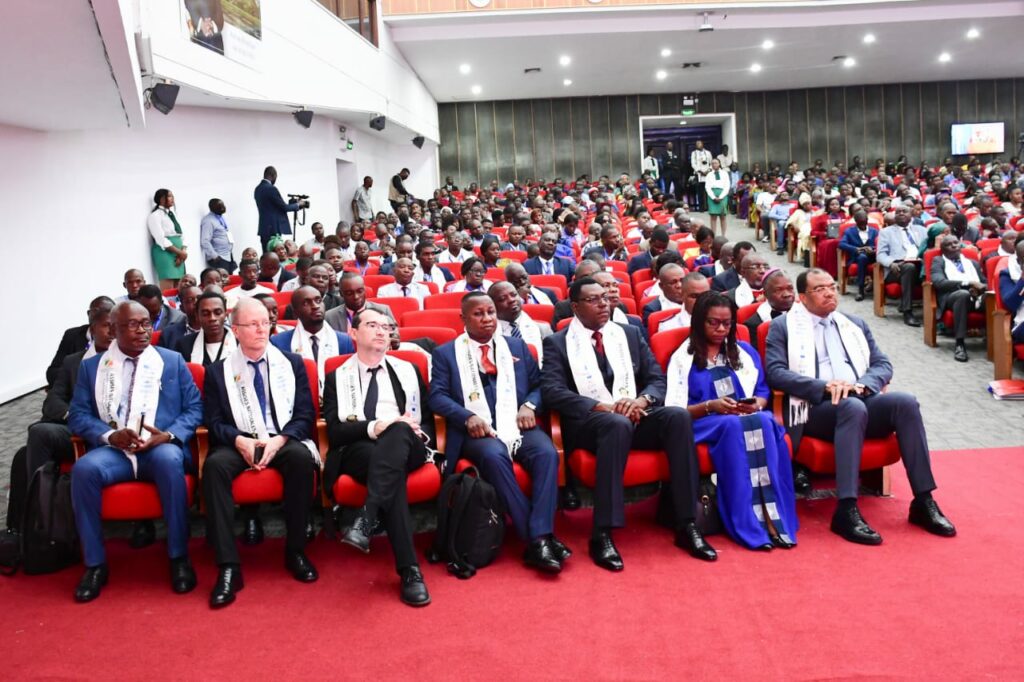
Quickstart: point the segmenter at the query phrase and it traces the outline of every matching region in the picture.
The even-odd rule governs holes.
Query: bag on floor
[[[21,551],[20,564],[25,573],[31,575],[56,572],[80,562],[79,540],[71,500],[71,473],[62,473],[57,462],[48,462],[34,472],[27,493],[21,532]]]
[[[700,481],[694,517],[695,526],[704,536],[723,533],[723,528],[717,501],[717,488],[710,477],[702,477]],[[674,530],[677,526],[673,500],[669,486],[663,482],[660,492],[656,512],[656,520],[660,525]]]
[[[431,563],[446,562],[448,571],[461,579],[467,579],[475,575],[477,569],[487,566],[498,556],[504,539],[505,527],[505,509],[493,486],[482,479],[474,466],[449,477],[442,486],[439,497],[437,530],[433,546],[428,553],[428,559]]]

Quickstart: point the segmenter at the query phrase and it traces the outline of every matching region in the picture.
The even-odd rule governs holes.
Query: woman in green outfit
[[[187,258],[187,247],[183,246],[182,231],[173,212],[174,196],[169,189],[158,189],[154,196],[155,206],[147,219],[147,226],[154,243],[152,247],[152,258],[161,289],[173,288],[178,280],[185,274],[184,262]]]
[[[713,159],[711,163],[711,170],[705,178],[705,185],[708,197],[708,209],[711,231],[715,231],[716,219],[720,226],[720,233],[724,236],[726,232],[726,212],[730,185],[729,172],[722,170],[718,159]]]

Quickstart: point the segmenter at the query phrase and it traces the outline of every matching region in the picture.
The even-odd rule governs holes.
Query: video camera
[[[288,194],[289,202],[292,203],[296,203],[296,202],[309,199],[309,195],[295,194]]]

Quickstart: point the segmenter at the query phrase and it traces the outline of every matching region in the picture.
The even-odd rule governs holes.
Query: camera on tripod
[[[289,202],[292,203],[296,203],[300,201],[306,200],[308,204],[309,195],[295,194],[288,194]]]

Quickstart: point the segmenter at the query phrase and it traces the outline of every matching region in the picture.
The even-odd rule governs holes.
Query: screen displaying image
[[[981,123],[955,124],[951,125],[952,154],[959,155],[994,153],[1004,153],[1004,122],[996,123]]]

